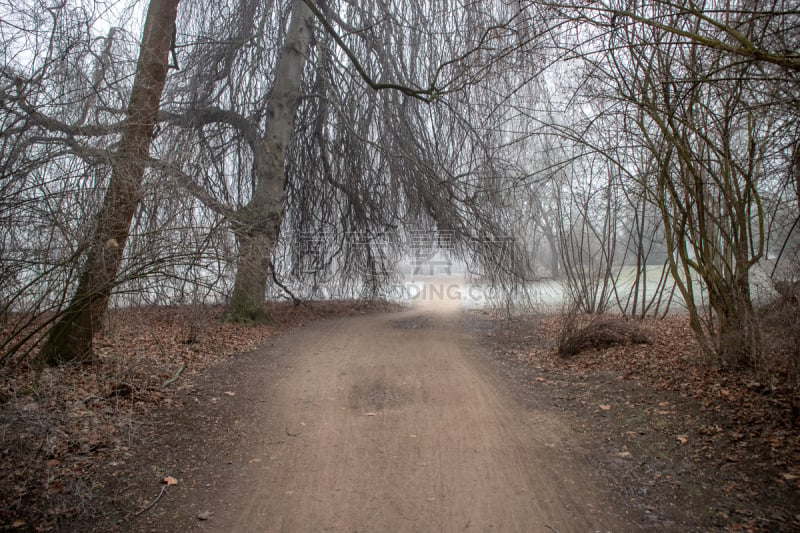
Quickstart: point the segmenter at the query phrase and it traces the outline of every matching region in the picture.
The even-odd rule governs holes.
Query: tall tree
[[[169,53],[176,23],[178,0],[151,0],[147,13],[133,87],[119,145],[112,162],[112,173],[102,206],[93,221],[94,227],[79,283],[70,303],[59,320],[50,331],[49,336],[39,355],[40,364],[55,364],[67,361],[87,362],[93,358],[92,341],[94,333],[100,328],[108,307],[108,300],[115,283],[133,216],[139,204],[141,187],[169,64]]]
[[[509,53],[532,40],[515,22],[529,15],[512,6],[472,13],[459,8],[457,2],[377,4],[327,3],[303,1],[319,23],[313,45],[299,55],[295,27],[299,5],[289,2],[295,14],[288,16],[281,2],[266,8],[263,3],[247,1],[225,19],[198,11],[191,20],[199,26],[197,42],[213,41],[213,45],[193,47],[177,86],[189,88],[191,95],[177,95],[163,114],[171,154],[181,154],[180,160],[165,166],[209,206],[224,214],[238,243],[238,266],[227,318],[247,322],[264,319],[264,296],[270,263],[312,286],[328,273],[339,287],[377,289],[387,281],[387,271],[406,228],[444,232],[463,244],[457,251],[500,264],[499,271],[520,273],[503,254],[511,228],[497,206],[507,201],[513,184],[506,182],[514,144],[488,125],[508,123],[501,102],[516,90],[509,78],[519,77],[513,66],[530,67],[527,56]],[[264,144],[275,133],[286,134],[283,156],[286,174],[268,164],[279,160],[272,148],[265,154]],[[305,76],[291,81],[286,66],[292,66]],[[461,34],[454,29],[465,24],[476,30]],[[287,104],[297,103],[296,119]],[[492,80],[504,81],[488,91]]]
[[[294,0],[290,23],[279,59],[274,86],[266,111],[266,133],[262,140],[262,146],[253,148],[253,159],[255,185],[249,203],[237,213],[234,228],[239,247],[237,269],[232,296],[227,309],[227,318],[232,321],[261,322],[268,318],[265,307],[265,295],[273,248],[279,236],[284,200],[286,155],[293,135],[295,118],[301,99],[301,84],[311,42],[313,16],[303,0]]]

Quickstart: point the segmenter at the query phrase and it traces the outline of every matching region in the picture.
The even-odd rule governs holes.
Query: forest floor
[[[567,360],[554,353],[562,319],[553,316],[501,317],[485,311],[460,311],[455,301],[400,310],[391,305],[351,303],[274,306],[275,325],[250,328],[221,324],[219,308],[157,308],[116,311],[99,344],[100,363],[91,367],[49,369],[37,380],[23,366],[4,376],[0,388],[0,531],[488,531],[792,531],[800,528],[800,431],[783,398],[748,374],[726,372],[702,363],[682,316],[643,324],[653,343],[589,351]]]

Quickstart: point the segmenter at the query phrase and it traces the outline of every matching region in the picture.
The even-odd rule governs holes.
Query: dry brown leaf
[[[175,478],[171,476],[167,476],[162,479],[162,483],[164,483],[168,486],[178,485],[178,480]]]
[[[675,438],[682,444],[686,444],[688,441],[688,436],[684,435],[679,435]]]
[[[602,410],[606,411],[611,410],[612,406],[609,404],[600,404],[599,407]]]

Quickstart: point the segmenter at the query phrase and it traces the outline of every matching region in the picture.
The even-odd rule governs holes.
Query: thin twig
[[[162,384],[162,388],[167,386],[175,382],[179,377],[183,371],[185,367],[186,366],[182,365],[180,367],[174,376],[168,379]]]
[[[133,513],[134,516],[138,516],[142,514],[154,506],[161,498],[166,491],[168,485],[164,485],[161,490],[160,494],[152,502],[142,509],[137,512]]]
[[[545,527],[549,528],[551,530],[556,533],[559,533],[556,529],[549,525],[545,524]]]
[[[152,329],[150,331],[151,335],[159,347],[160,350],[163,356],[166,358],[168,357],[168,354],[161,341]]]
[[[303,303],[289,288],[278,279],[277,275],[276,270],[272,262],[270,261],[269,265],[274,283],[290,296],[295,306]]]

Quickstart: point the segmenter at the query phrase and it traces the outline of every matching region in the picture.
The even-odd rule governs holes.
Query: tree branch
[[[350,49],[332,25],[321,9],[317,6],[313,0],[302,0],[307,6],[340,48],[347,56],[360,76],[372,89],[377,91],[384,90],[396,90],[406,95],[423,101],[429,103],[435,100],[440,91],[433,85],[425,89],[421,88],[415,88],[397,83],[389,82],[378,82],[373,80],[354,52]]]

